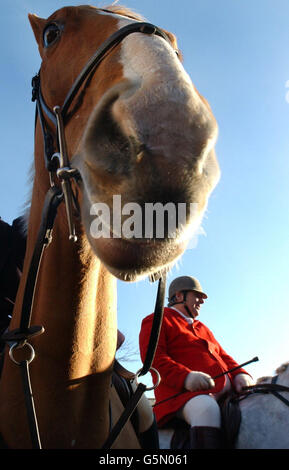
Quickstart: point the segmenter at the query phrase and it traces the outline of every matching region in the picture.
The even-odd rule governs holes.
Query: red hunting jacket
[[[199,321],[194,320],[193,324],[189,324],[184,317],[173,309],[165,308],[161,331],[153,365],[159,372],[161,376],[161,383],[155,390],[156,403],[160,402],[179,393],[184,392],[180,395],[154,407],[157,422],[160,427],[166,423],[188,400],[197,395],[203,394],[216,393],[222,390],[225,384],[225,376],[215,379],[215,388],[203,391],[189,392],[184,387],[185,378],[190,371],[202,371],[213,377],[238,365],[224,350],[207,327]],[[153,313],[142,320],[139,340],[141,357],[144,362],[149,340],[153,318]],[[239,373],[248,373],[241,368],[227,376],[231,380]],[[154,382],[156,380],[155,374],[152,374]]]

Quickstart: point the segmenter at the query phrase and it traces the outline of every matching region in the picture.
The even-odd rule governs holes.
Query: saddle
[[[221,411],[221,426],[223,437],[223,449],[234,449],[236,438],[237,438],[241,422],[241,413],[237,396],[233,393],[222,398],[218,401]],[[174,431],[170,445],[172,450],[182,450],[190,448],[190,437],[189,433],[190,427],[185,421],[178,418],[174,418],[169,422],[169,427],[173,427]]]
[[[112,386],[114,386],[122,403],[125,408],[129,400],[133,393],[131,381],[134,377],[134,375],[123,367],[116,359],[114,365],[112,377]],[[139,419],[138,414],[136,409],[132,415],[130,419],[135,431],[138,437]]]
[[[125,408],[134,392],[132,386],[132,382],[135,377],[135,375],[126,369],[115,359],[112,377],[112,386],[114,386],[122,403],[124,408]],[[153,422],[150,428],[144,432],[141,433],[139,430],[139,424],[141,417],[138,412],[138,408],[136,408],[130,418],[131,423],[134,429],[140,443],[142,449],[159,449],[159,444],[158,431],[156,421],[153,417]]]

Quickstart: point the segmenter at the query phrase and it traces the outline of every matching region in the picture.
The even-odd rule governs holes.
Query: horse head
[[[81,85],[70,107],[65,124],[65,136],[71,165],[78,170],[81,177],[80,190],[82,222],[92,250],[114,276],[124,280],[134,280],[168,267],[184,252],[193,230],[200,222],[206,208],[209,196],[219,178],[219,171],[213,147],[217,136],[217,125],[207,101],[199,95],[184,69],[178,54],[176,39],[172,34],[166,32],[163,36],[136,32],[127,36],[108,50],[98,65]],[[125,26],[135,23],[136,19],[128,16],[118,15],[115,7],[105,11],[94,7],[64,7],[45,20],[30,14],[30,21],[38,44],[42,62],[40,74],[42,96],[50,111],[56,106],[62,107],[76,78],[106,39]],[[169,215],[161,220],[163,231],[158,236],[155,220],[149,233],[144,229],[147,222],[145,218],[146,205],[159,203],[163,209],[169,203],[175,205],[176,228],[173,237],[169,229]],[[122,229],[131,212],[131,204],[140,209],[138,222],[141,227],[132,236],[126,235]],[[105,207],[110,215],[101,220],[106,226],[106,236],[96,236],[92,229],[97,207]],[[178,208],[180,203],[186,205],[185,217],[180,221]],[[38,170],[43,172],[43,162],[38,162]],[[118,207],[114,204],[117,195]],[[193,203],[194,211],[189,210]]]

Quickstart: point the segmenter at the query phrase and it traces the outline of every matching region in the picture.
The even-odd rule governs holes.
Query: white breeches
[[[191,427],[196,426],[207,426],[221,428],[221,418],[220,409],[218,404],[215,398],[211,395],[199,395],[189,400],[184,406],[178,413],[178,417],[184,419]]]
[[[231,385],[229,380],[227,379],[224,387],[220,393],[213,395],[212,394],[206,395],[199,395],[192,398],[178,411],[177,416],[180,418],[185,420],[191,427],[196,426],[205,426],[221,428],[221,414],[219,406],[216,400],[226,392],[230,389]]]

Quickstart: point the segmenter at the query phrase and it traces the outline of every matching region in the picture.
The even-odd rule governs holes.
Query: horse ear
[[[28,14],[28,18],[29,20],[37,42],[40,45],[42,38],[42,33],[46,20],[41,18],[34,14]]]

